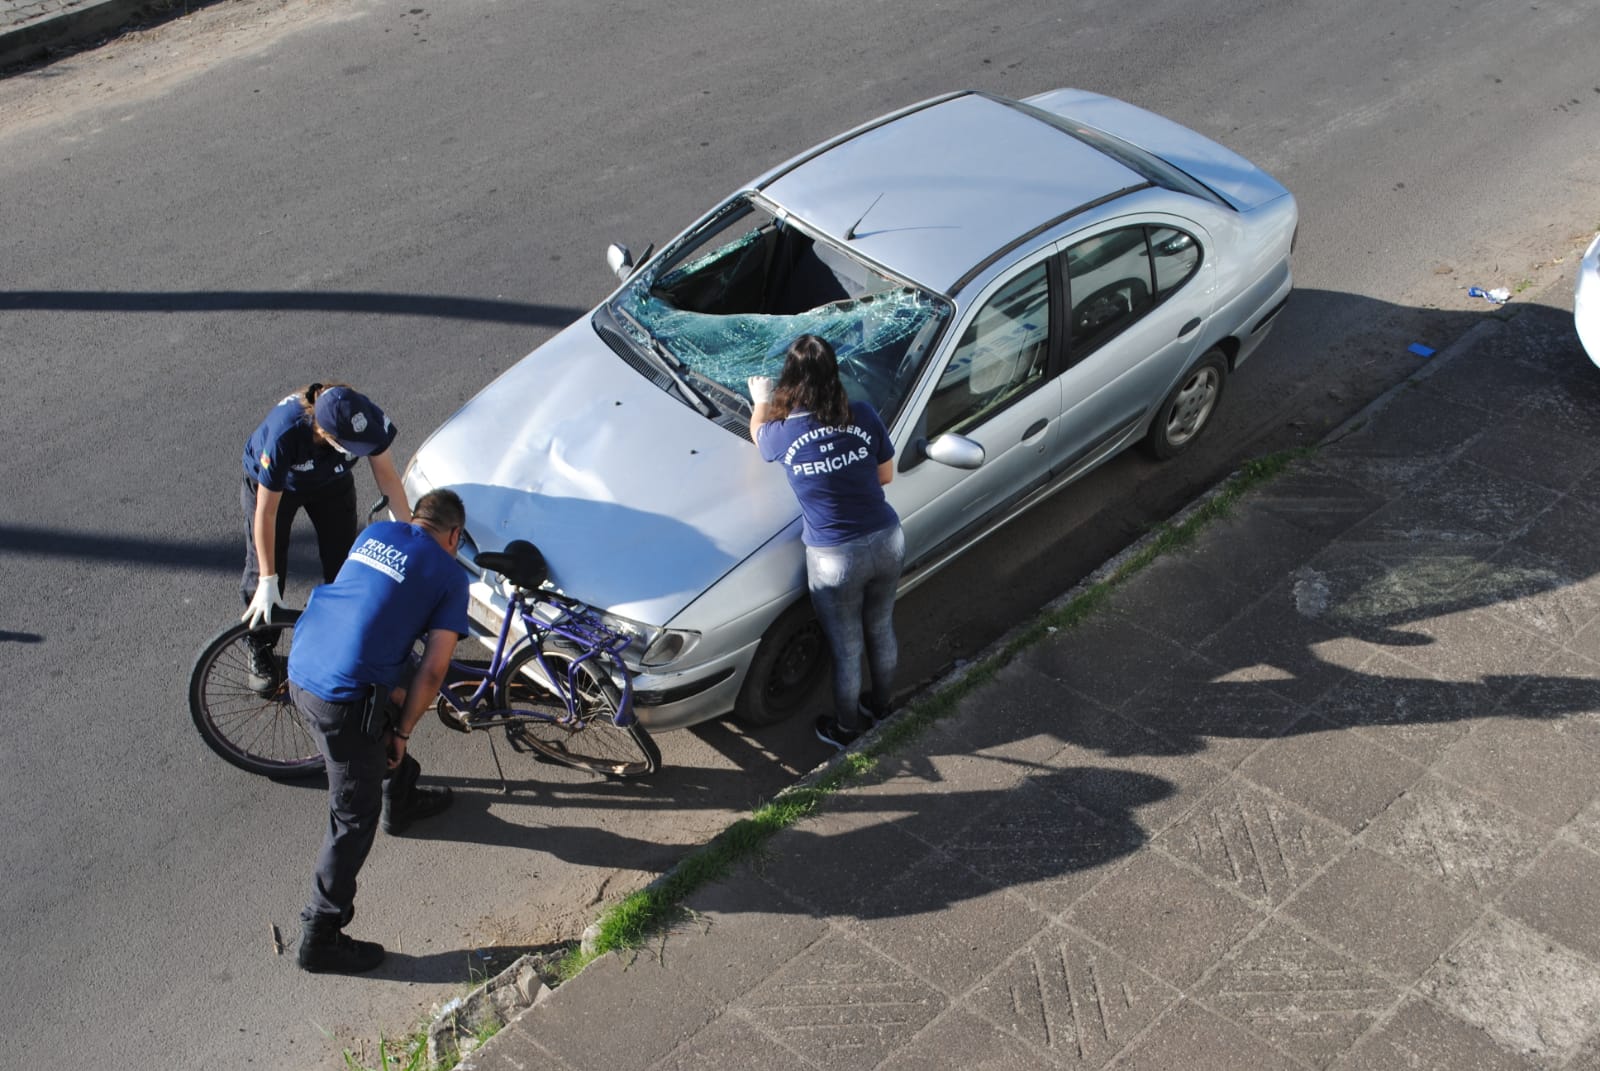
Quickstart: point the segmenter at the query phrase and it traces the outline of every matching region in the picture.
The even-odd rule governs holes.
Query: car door
[[[907,542],[906,571],[911,572],[943,556],[1048,480],[1054,432],[1060,417],[1060,395],[1052,360],[1058,266],[1045,250],[991,285],[975,304],[937,364],[937,376],[914,404],[920,407],[888,494],[902,520]],[[982,463],[971,469],[954,467],[923,455],[919,445],[947,434],[964,437],[982,448]]]
[[[1053,470],[1059,477],[1085,467],[1126,443],[1195,355],[1203,321],[1211,313],[1207,233],[1194,222],[1163,216],[1124,222],[1068,241],[1060,256],[1066,281],[1065,368],[1061,376],[1063,417],[1054,444]]]

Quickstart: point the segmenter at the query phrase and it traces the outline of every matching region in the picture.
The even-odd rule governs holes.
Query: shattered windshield
[[[778,376],[788,344],[801,333],[817,334],[832,343],[838,355],[842,379],[851,398],[870,403],[891,422],[949,311],[943,299],[884,275],[821,239],[815,239],[743,198],[638,275],[618,294],[611,306],[621,331],[642,348],[657,343],[695,379],[715,383],[747,405],[747,377],[758,374]]]

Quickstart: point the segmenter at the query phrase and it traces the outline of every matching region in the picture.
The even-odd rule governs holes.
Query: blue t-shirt
[[[295,628],[288,665],[289,678],[300,687],[330,703],[348,703],[365,697],[369,685],[396,686],[404,681],[414,641],[429,630],[446,629],[467,636],[468,576],[454,558],[421,526],[385,520],[363,530],[333,583],[315,587]]]
[[[274,407],[248,440],[242,456],[243,474],[267,490],[300,494],[313,493],[349,476],[351,460],[316,436],[311,416],[306,415],[296,395],[290,395]],[[384,415],[385,450],[393,441],[398,431]]]
[[[876,411],[866,402],[851,402],[849,422],[839,427],[824,425],[808,412],[793,412],[784,420],[767,422],[758,428],[756,440],[764,461],[779,461],[800,504],[803,520],[802,541],[809,546],[835,546],[897,524],[899,518],[886,499],[878,477],[878,465],[893,458],[894,450],[886,429]]]

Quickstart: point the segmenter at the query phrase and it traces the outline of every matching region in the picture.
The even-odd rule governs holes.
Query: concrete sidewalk
[[[469,1069],[896,1068],[1600,1068],[1600,540],[1600,380],[1560,309],[1527,305],[1511,321],[1487,320],[1309,460],[1251,494],[1188,549],[1167,555],[1120,587],[1106,609],[1028,650],[945,720],[772,844],[764,862],[696,895],[693,917],[637,955],[606,955],[519,1018],[461,1065]]]

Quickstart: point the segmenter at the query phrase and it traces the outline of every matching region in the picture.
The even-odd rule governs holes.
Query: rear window
[[[1106,132],[1073,121],[1023,102],[1011,101],[1012,105],[1110,157],[1157,186],[1196,197],[1232,210],[1232,206],[1212,189],[1178,168],[1149,152]]]

